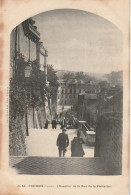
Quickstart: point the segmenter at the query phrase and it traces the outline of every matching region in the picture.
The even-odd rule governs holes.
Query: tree
[[[45,73],[42,71],[40,71],[38,65],[36,61],[34,61],[32,65],[32,72],[29,78],[25,78],[23,73],[21,76],[20,74],[16,74],[16,76],[11,79],[10,84],[10,113],[11,111],[10,117],[14,117],[14,118],[18,115],[20,115],[22,117],[23,117],[26,111],[26,107],[27,105],[33,107],[38,107],[45,104],[46,95],[45,86],[46,86],[45,79]]]
[[[113,71],[109,74],[107,74],[105,75],[108,81],[114,85],[122,85],[123,79],[123,72],[122,71],[118,71],[118,72]]]
[[[59,85],[58,80],[58,76],[57,78],[56,72],[53,67],[53,65],[48,65],[47,68],[47,81],[49,81],[51,87],[58,87]]]
[[[82,72],[77,72],[75,76],[76,79],[79,79],[84,81],[86,77],[86,75]]]
[[[75,74],[73,73],[65,73],[63,76],[64,81],[65,80],[74,79],[75,78]]]
[[[33,67],[31,77],[30,75],[29,84],[29,89],[31,94],[30,101],[30,105],[31,103],[33,107],[35,107],[39,106],[44,105],[46,98],[46,89],[45,91],[46,85],[45,76],[45,72],[44,72],[40,70],[39,69],[38,65],[36,61],[34,61],[32,67]]]
[[[66,73],[63,75],[63,79],[67,81],[67,80],[72,79],[83,80],[86,84],[89,80],[89,76],[85,74],[82,72],[77,72],[75,73]]]

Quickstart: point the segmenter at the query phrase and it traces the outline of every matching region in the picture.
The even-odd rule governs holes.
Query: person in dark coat
[[[79,125],[78,119],[76,119],[75,124],[75,129],[78,129],[78,123]]]
[[[59,152],[59,156],[60,158],[63,152],[63,158],[65,155],[66,149],[69,145],[69,140],[68,135],[64,132],[66,132],[66,129],[63,128],[62,131],[63,132],[59,134],[57,140],[57,144]]]
[[[64,117],[61,122],[61,129],[62,129],[66,126],[66,122]]]
[[[71,141],[71,157],[82,157],[86,154],[85,153],[83,149],[82,145],[84,142],[82,138],[80,138],[80,131],[77,132],[77,137],[73,137],[75,138]]]
[[[53,119],[52,122],[52,129],[56,129],[56,127],[57,123],[55,119]]]
[[[43,128],[48,129],[48,126],[49,122],[50,121],[46,120],[45,127]]]

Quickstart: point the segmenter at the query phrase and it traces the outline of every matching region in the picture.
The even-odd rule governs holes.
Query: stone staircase
[[[104,160],[100,158],[77,158],[79,157],[70,158],[64,157],[66,158],[62,158],[54,157],[56,158],[48,157],[38,157],[32,156],[34,157],[29,156],[31,157],[10,157],[10,165],[11,167],[16,169],[18,174],[33,175],[119,175],[121,171],[117,170],[109,169],[105,164]]]

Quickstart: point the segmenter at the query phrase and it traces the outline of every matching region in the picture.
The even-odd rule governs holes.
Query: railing
[[[83,124],[82,124],[86,129],[86,131],[94,131],[94,128],[92,127],[87,123]]]
[[[83,140],[87,145],[91,145],[94,146],[95,142],[95,132],[92,130],[90,129],[92,129],[89,125],[88,123],[81,123],[81,129],[80,127],[81,132],[81,136]],[[91,128],[86,127],[88,126]]]

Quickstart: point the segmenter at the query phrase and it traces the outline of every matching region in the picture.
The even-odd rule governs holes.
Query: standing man
[[[67,126],[66,125],[65,117],[64,117],[61,122],[61,129],[62,129]]]
[[[52,129],[56,129],[56,127],[57,123],[55,119],[53,119],[52,122]]]
[[[62,131],[63,132],[59,134],[57,140],[57,144],[59,152],[59,156],[60,158],[63,152],[63,158],[65,156],[66,148],[67,147],[69,146],[69,140],[68,135],[64,132],[66,132],[66,129],[63,128]]]
[[[46,120],[45,127],[43,128],[48,129],[48,126],[49,122],[50,121]]]

